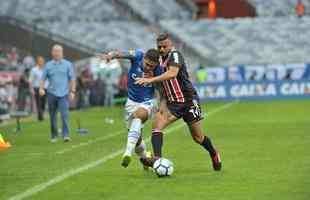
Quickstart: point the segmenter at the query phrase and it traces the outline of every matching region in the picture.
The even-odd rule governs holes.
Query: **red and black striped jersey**
[[[190,80],[189,79],[189,74],[188,74],[186,65],[183,57],[181,53],[174,49],[164,57],[160,57],[161,68],[163,73],[167,71],[168,70],[170,66],[178,67],[179,69],[177,76],[178,77],[168,80],[162,82],[162,83],[164,91],[164,94],[168,102],[173,103],[184,103],[198,98],[198,97],[197,93]]]

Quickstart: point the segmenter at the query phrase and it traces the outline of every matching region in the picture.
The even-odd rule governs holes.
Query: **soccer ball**
[[[173,164],[170,160],[163,158],[159,158],[161,159],[156,160],[153,166],[154,169],[156,174],[160,177],[168,176],[172,175],[172,174],[174,170]]]

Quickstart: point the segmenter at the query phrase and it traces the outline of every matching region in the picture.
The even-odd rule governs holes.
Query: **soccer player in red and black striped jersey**
[[[203,132],[201,123],[203,118],[198,95],[190,80],[182,54],[174,48],[173,44],[168,34],[160,34],[157,39],[157,44],[160,55],[160,65],[162,73],[161,75],[150,78],[140,78],[136,80],[136,84],[141,84],[139,85],[161,82],[162,84],[167,109],[161,109],[160,112],[156,113],[153,124],[152,137],[152,143],[155,159],[162,156],[163,134],[162,130],[170,124],[181,118],[187,123],[193,140],[199,144],[208,151],[211,158],[214,170],[219,171],[222,166],[219,153],[212,144],[210,138],[204,135]]]

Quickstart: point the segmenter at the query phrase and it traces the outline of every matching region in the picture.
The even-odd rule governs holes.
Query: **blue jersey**
[[[150,100],[154,98],[154,94],[155,88],[151,85],[146,86],[142,86],[135,84],[136,77],[137,78],[142,78],[144,77],[143,68],[143,57],[144,53],[140,50],[130,51],[128,58],[129,58],[131,62],[131,66],[128,72],[128,98],[133,101],[138,102],[142,102]],[[154,71],[155,76],[156,75],[160,74],[160,68],[156,67]]]

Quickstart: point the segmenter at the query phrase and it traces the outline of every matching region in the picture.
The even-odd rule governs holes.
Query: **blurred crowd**
[[[76,82],[77,97],[74,106],[77,109],[82,109],[86,107],[93,106],[111,106],[115,103],[115,99],[127,96],[127,69],[122,67],[122,72],[116,81],[110,78],[111,74],[93,74],[88,67],[80,72],[77,77]]]
[[[30,113],[37,112],[34,88],[35,83],[32,77],[33,69],[37,68],[41,64],[44,68],[45,60],[42,56],[34,57],[31,53],[25,52],[13,46],[0,44],[0,122],[10,118],[10,112],[20,111]],[[94,74],[88,66],[84,66],[79,69],[76,69],[76,84],[77,84],[75,101],[70,103],[70,109],[82,109],[91,106],[112,106],[115,102],[115,98],[121,98],[127,96],[127,67],[121,67],[121,72],[118,78],[112,77],[110,73],[100,74]]]
[[[91,73],[89,69],[84,70],[77,78],[77,92],[78,96],[76,104],[76,108],[78,109],[84,106],[91,106],[98,105],[111,106],[115,104],[115,100],[123,97],[127,97],[127,93],[128,89],[127,86],[128,74],[127,76],[128,71],[126,67],[123,66],[120,73],[116,73],[117,78],[110,73],[99,74],[95,75]]]
[[[29,73],[30,67],[35,65],[35,61],[32,55],[20,50],[13,46],[9,45],[0,44],[0,121],[9,118],[9,112],[12,110],[18,110],[24,107],[25,108],[31,109],[30,105],[30,99],[25,98],[28,90],[29,92],[29,86],[26,78]]]

